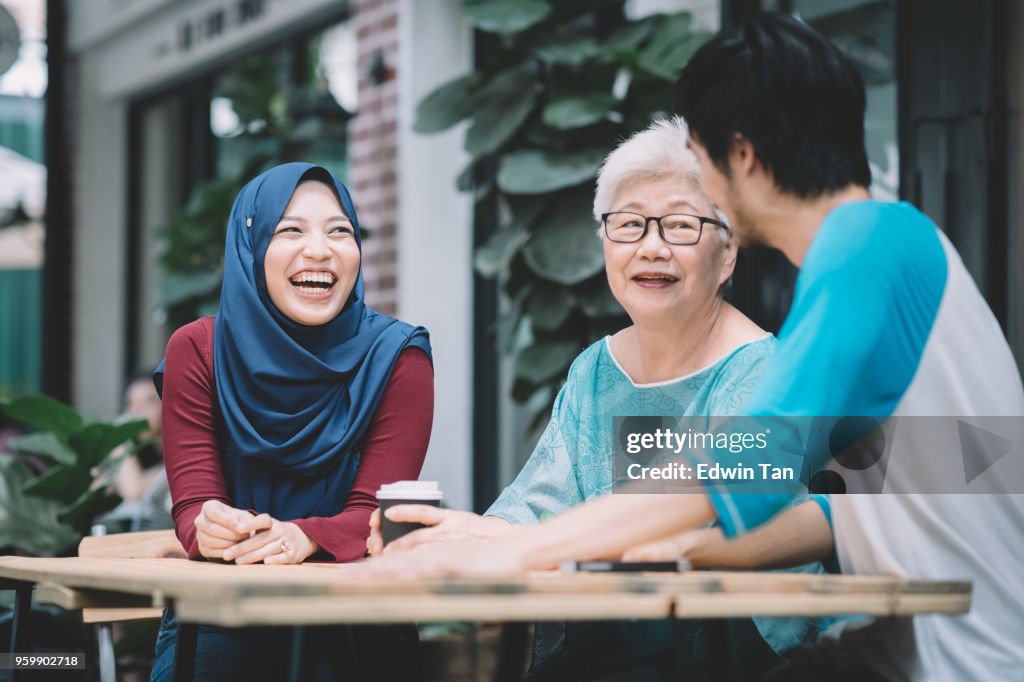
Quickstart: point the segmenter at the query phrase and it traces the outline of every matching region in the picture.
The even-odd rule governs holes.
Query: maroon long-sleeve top
[[[166,350],[163,396],[163,426],[164,456],[173,503],[172,513],[177,536],[191,559],[201,558],[196,539],[195,521],[205,501],[213,499],[234,506],[227,493],[219,452],[227,429],[219,413],[214,379],[213,358],[214,318],[202,318],[175,331]],[[369,517],[377,506],[376,493],[381,484],[418,478],[429,440],[433,414],[433,375],[431,363],[422,351],[412,348],[401,352],[365,439],[355,480],[342,511],[335,516],[277,520],[293,522],[338,563],[364,557]]]

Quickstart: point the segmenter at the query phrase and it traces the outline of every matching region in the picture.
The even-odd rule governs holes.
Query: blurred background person
[[[141,531],[174,528],[171,513],[171,499],[163,457],[161,401],[153,382],[151,369],[134,373],[128,380],[124,396],[124,414],[145,419],[150,427],[138,436],[133,446],[123,446],[111,456],[109,470],[100,477],[107,476],[112,488],[124,501],[109,513],[96,522],[105,526],[108,532]]]

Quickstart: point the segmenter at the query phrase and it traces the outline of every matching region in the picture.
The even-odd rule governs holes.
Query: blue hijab
[[[347,303],[337,318],[321,326],[302,326],[283,315],[270,300],[265,280],[264,260],[269,241],[300,180],[319,179],[333,188],[362,248],[358,221],[348,189],[324,169],[307,163],[289,163],[270,169],[247,184],[236,199],[229,218],[220,306],[214,329],[214,370],[219,406],[228,431],[226,471],[235,507],[268,513],[281,520],[339,514],[353,484],[363,442],[401,351],[408,347],[418,348],[431,357],[427,332],[366,308],[361,271]]]

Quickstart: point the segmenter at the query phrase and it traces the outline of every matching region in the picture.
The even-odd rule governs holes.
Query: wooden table
[[[37,599],[70,609],[100,606],[149,606],[173,608],[180,625],[175,677],[190,676],[197,623],[234,627],[254,625],[374,624],[458,620],[518,622],[619,619],[721,619],[756,616],[814,616],[852,614],[906,616],[927,613],[964,613],[970,606],[970,583],[962,582],[906,580],[893,577],[724,572],[583,574],[537,573],[510,579],[451,578],[419,580],[354,576],[334,564],[306,564],[290,566],[241,566],[176,559],[46,558],[0,557],[0,577],[7,580],[5,587],[18,590],[10,651],[19,651],[19,625],[33,585],[37,587]],[[511,663],[497,674],[511,676]],[[524,639],[525,629],[515,631]]]

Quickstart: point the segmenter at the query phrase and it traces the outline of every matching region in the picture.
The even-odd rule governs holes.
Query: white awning
[[[45,210],[46,184],[47,174],[45,166],[4,147],[0,147],[0,217],[20,205],[31,221],[27,223],[8,227],[0,227],[0,268],[6,269],[21,268],[40,268],[43,262],[44,230],[42,220]]]
[[[42,218],[45,210],[46,186],[47,174],[46,167],[5,147],[0,147],[0,212],[6,212],[16,207],[19,203],[30,218],[38,220]]]

